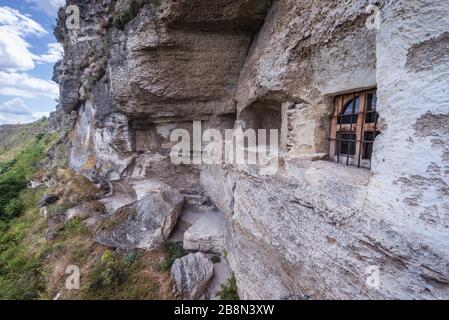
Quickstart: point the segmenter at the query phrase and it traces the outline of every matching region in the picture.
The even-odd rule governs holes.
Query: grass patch
[[[19,125],[4,125],[0,126],[0,169],[3,164],[12,161],[20,152],[28,147],[36,139],[41,140],[45,138],[53,136],[46,133],[48,130],[48,119],[42,119],[31,124]],[[1,169],[0,174],[2,174]]]
[[[81,218],[77,218],[71,220],[66,223],[62,232],[62,234],[64,238],[68,238],[72,236],[89,235],[91,234],[83,222]]]
[[[82,298],[90,300],[103,300],[118,299],[123,300],[146,299],[153,299],[157,298],[158,284],[147,274],[140,271],[144,269],[142,263],[135,252],[122,256],[110,250],[106,250],[98,260],[88,274],[87,280],[82,289]]]
[[[62,204],[54,204],[47,206],[47,210],[49,218],[50,217],[55,217],[65,213],[68,210],[73,207],[71,204],[64,203]]]
[[[217,295],[221,300],[240,300],[238,293],[238,289],[237,287],[235,275],[233,274],[227,281],[226,283],[221,285],[221,291],[218,292]]]
[[[57,136],[42,132],[47,126],[47,121],[40,121],[29,126],[0,127],[0,300],[18,300],[51,299],[59,294],[60,299],[174,299],[169,274],[155,271],[155,264],[165,256],[159,249],[155,252],[133,252],[123,256],[109,250],[94,242],[81,217],[69,221],[49,242],[44,236],[48,223],[40,214],[37,204],[44,194],[51,192],[62,196],[58,203],[47,207],[49,215],[60,215],[75,204],[90,202],[86,204],[88,211],[104,213],[104,204],[94,201],[98,191],[90,181],[68,170],[55,170],[60,190],[48,190],[44,187],[33,189],[26,188],[28,181],[33,177],[38,180],[44,173],[38,171],[39,166],[46,161],[45,155],[50,145],[55,141]],[[73,264],[80,267],[82,290],[66,290],[64,285],[67,277],[65,273],[66,267]],[[170,256],[178,256],[179,248],[170,250]],[[53,174],[51,169],[47,174]]]
[[[29,198],[33,198],[33,194],[24,194],[21,199],[25,205],[25,213],[20,217],[7,221],[0,221],[0,299],[3,300],[13,299],[18,300],[26,300],[37,299],[41,297],[45,286],[44,277],[42,273],[42,257],[39,251],[35,251],[31,250],[32,245],[29,241],[29,234],[34,225],[39,223],[39,213],[33,204],[27,202]]]
[[[52,135],[44,134],[37,134],[28,145],[19,151],[15,158],[7,162],[0,165],[0,220],[6,221],[18,217],[27,205],[20,199],[19,195],[27,186],[27,182],[31,179],[32,175],[37,171],[38,164],[44,157],[45,152],[53,140]]]
[[[40,241],[38,236],[32,236],[33,230],[39,229],[44,220],[39,215],[36,203],[44,192],[44,188],[38,189],[27,189],[27,183],[38,169],[39,164],[44,158],[45,152],[55,139],[55,135],[45,133],[48,122],[44,119],[29,125],[7,127],[8,133],[2,133],[0,161],[4,161],[0,165],[0,299],[24,299],[28,300],[41,298],[44,293],[45,281],[42,271],[42,250],[35,244]]]
[[[164,254],[164,260],[160,263],[156,267],[159,272],[165,272],[169,271],[175,260],[182,257],[187,255],[188,253],[183,247],[181,242],[174,243],[170,242],[165,242],[162,246],[162,247]]]

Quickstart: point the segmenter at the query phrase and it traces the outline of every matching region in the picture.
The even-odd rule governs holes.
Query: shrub
[[[17,199],[18,199],[20,191],[26,188],[26,182],[25,178],[18,173],[14,171],[9,171],[0,177],[0,220],[7,220],[12,218],[16,216],[21,212],[16,211],[20,206]]]
[[[165,242],[162,246],[165,255],[164,259],[161,263],[157,265],[157,271],[164,272],[165,272],[169,271],[175,260],[184,256],[188,254],[188,253],[183,247],[181,242],[174,243],[170,242]]]
[[[87,283],[83,289],[85,297],[89,299],[93,298],[98,299],[104,298],[104,291],[108,291],[112,294],[114,289],[122,284],[125,278],[125,274],[124,267],[116,253],[109,250],[106,250],[89,273]]]
[[[69,236],[84,235],[90,234],[89,231],[83,222],[82,219],[72,219],[65,224],[63,234],[65,238],[68,238]]]
[[[4,210],[4,214],[7,219],[11,219],[20,215],[24,208],[24,205],[23,201],[19,198],[12,198],[9,202],[5,207]]]
[[[46,135],[45,133],[38,133],[36,136],[36,140],[39,141],[43,139]]]
[[[130,0],[125,10],[124,11],[116,12],[113,17],[112,24],[112,26],[118,29],[123,31],[128,23],[136,17],[139,11],[139,8],[137,4],[136,0]]]
[[[137,260],[138,256],[136,251],[132,251],[130,252],[124,257],[124,261],[129,264],[131,264],[135,262]]]
[[[0,174],[3,174],[7,172],[15,165],[16,161],[16,159],[14,159],[10,161],[5,163],[0,163]]]
[[[211,257],[212,264],[213,263],[220,263],[221,261],[221,257],[219,255],[215,255]]]
[[[235,275],[233,274],[227,281],[225,284],[221,284],[221,291],[219,291],[216,295],[218,298],[219,296],[221,300],[240,300],[237,287]]]

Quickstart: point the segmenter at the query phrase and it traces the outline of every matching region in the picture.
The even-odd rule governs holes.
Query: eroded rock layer
[[[241,297],[251,299],[280,298],[284,299],[417,298],[449,298],[449,151],[447,122],[449,118],[447,37],[449,8],[436,1],[383,0],[368,14],[369,0],[319,1],[273,0],[163,0],[159,1],[105,0],[101,1],[69,0],[68,4],[78,5],[81,13],[81,29],[66,30],[64,9],[60,11],[56,35],[65,47],[65,58],[55,69],[55,79],[61,86],[61,104],[51,120],[52,128],[67,127],[69,117],[75,122],[70,134],[71,146],[70,167],[94,181],[113,186],[124,181],[158,181],[191,196],[208,196],[224,216],[225,251],[236,277]],[[230,165],[174,164],[169,156],[173,144],[169,135],[178,128],[193,134],[192,121],[202,121],[202,131],[211,128],[221,131],[235,128],[276,129],[280,131],[279,169],[276,174],[266,175],[251,167]],[[375,140],[371,169],[353,168],[329,161],[330,118],[337,95],[377,88],[380,135]],[[371,25],[377,9],[379,13],[377,30]]]

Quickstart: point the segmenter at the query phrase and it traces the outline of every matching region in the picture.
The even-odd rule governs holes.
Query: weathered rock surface
[[[116,192],[116,194],[111,195],[111,196],[100,199],[99,201],[104,204],[108,216],[112,216],[116,211],[122,207],[129,205],[130,205],[136,201],[134,196],[131,194],[124,192]]]
[[[270,0],[252,0],[172,1],[107,0],[100,3],[83,0],[68,0],[67,5],[74,4],[79,7],[83,22],[79,30],[67,30],[64,25],[65,20],[63,9],[59,13],[58,26],[55,32],[58,40],[66,44],[65,59],[56,66],[54,80],[60,84],[61,91],[62,109],[69,113],[75,109],[79,114],[72,141],[73,146],[70,158],[71,167],[93,179],[119,180],[137,172],[141,174],[161,174],[165,170],[145,170],[140,164],[147,159],[136,154],[147,152],[155,156],[167,154],[170,149],[169,135],[174,129],[186,127],[186,121],[201,120],[209,123],[212,128],[233,128],[233,120],[228,126],[227,115],[235,113],[234,96],[240,71],[243,65],[252,38],[261,25]],[[165,178],[178,178],[177,183],[199,181],[199,173],[193,168],[177,167],[178,174]],[[193,187],[199,183],[191,183],[187,188]],[[55,113],[52,118],[57,118],[60,113]],[[213,120],[221,115],[223,119]]]
[[[366,29],[364,12],[369,1],[318,2],[277,1],[273,5],[245,63],[237,91],[238,108],[243,112],[261,104],[279,106],[288,100],[291,151],[289,157],[298,160],[287,161],[277,176],[265,177],[233,168],[212,169],[214,178],[204,178],[207,192],[227,216],[227,245],[231,265],[235,273],[241,297],[253,299],[307,297],[314,299],[357,298],[385,299],[406,298],[432,299],[447,298],[449,293],[447,212],[449,208],[446,193],[449,180],[443,169],[448,168],[447,145],[441,138],[448,129],[441,121],[448,114],[447,94],[442,87],[441,79],[447,79],[441,54],[447,8],[442,9],[438,0],[415,6],[406,1],[385,1],[381,8],[381,26],[378,32]],[[326,140],[327,115],[332,109],[331,97],[341,92],[352,91],[376,85],[377,81],[381,134],[376,140],[371,173],[320,161],[305,160],[304,155],[327,152]],[[422,56],[425,45],[430,60],[439,61],[430,72],[416,63],[418,51]],[[372,266],[380,268],[380,284],[377,288],[367,287],[368,269]]]
[[[94,2],[85,0],[68,0],[80,6],[83,23],[80,30],[69,32],[62,25],[65,20],[61,10],[56,35],[66,46],[65,60],[56,69],[56,79],[61,87],[62,105],[55,117],[60,117],[62,110],[76,112],[76,124],[71,134],[70,166],[94,181],[122,182],[131,179],[157,179],[170,186],[167,200],[159,190],[154,193],[136,192],[130,197],[108,199],[106,205],[112,213],[110,233],[99,233],[96,238],[104,244],[123,248],[150,247],[166,237],[175,222],[180,199],[174,188],[185,194],[208,195],[225,216],[225,246],[242,298],[383,299],[432,299],[449,297],[449,196],[449,169],[447,75],[448,7],[435,0],[422,1],[388,0],[380,2],[380,29],[368,29],[366,25],[368,0],[320,1],[277,0],[271,1],[198,0],[138,2],[126,23],[112,23],[131,2],[127,0]],[[192,135],[192,120],[202,120],[205,129],[258,128],[263,125],[281,130],[281,154],[278,173],[271,176],[259,174],[257,170],[234,166],[175,165],[169,160],[171,131],[182,128]],[[371,172],[323,161],[328,153],[329,121],[335,95],[377,87],[380,135],[375,140]],[[380,287],[367,288],[367,271],[372,265],[380,268]],[[196,284],[181,292],[191,297]],[[207,246],[202,239],[198,247]]]
[[[95,202],[88,203],[83,203],[67,209],[62,208],[62,212],[59,208],[50,209],[46,207],[41,208],[41,212],[47,221],[47,228],[44,233],[46,239],[51,240],[65,227],[68,222],[77,219],[84,224],[87,228],[93,232],[101,221],[101,216],[104,214],[103,207]]]
[[[89,211],[86,205],[82,204],[77,206],[76,206],[67,210],[64,215],[64,222],[67,222],[74,219],[79,218],[85,218]]]
[[[194,300],[200,298],[213,274],[213,263],[201,253],[196,253],[194,254],[190,254],[184,257],[175,260],[171,269],[171,275],[175,282],[175,289],[178,294],[187,299]]]
[[[151,249],[160,244],[169,237],[177,221],[184,199],[178,191],[162,183],[151,181],[146,181],[141,183],[137,182],[134,186],[136,194],[136,198],[134,202],[123,206],[116,210],[111,217],[104,220],[102,226],[95,235],[94,239],[100,243],[107,246],[119,248],[125,250],[130,250],[136,248]]]
[[[209,213],[202,217],[185,232],[184,236],[183,245],[184,249],[194,251],[207,252],[220,253],[224,251],[225,239],[224,240],[225,228],[225,222],[221,214],[219,212],[215,213]]]

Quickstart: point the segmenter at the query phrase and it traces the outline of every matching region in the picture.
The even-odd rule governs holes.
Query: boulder
[[[76,206],[67,210],[64,214],[64,219],[66,224],[68,222],[71,220],[79,218],[81,219],[86,218],[89,216],[90,211],[87,205],[86,204],[82,204],[77,206]]]
[[[225,241],[224,237],[225,229],[225,222],[223,217],[218,213],[208,213],[201,218],[186,231],[184,235],[183,247],[187,250],[206,252],[220,253],[224,251],[224,247]]]
[[[190,254],[176,260],[175,261],[171,269],[171,275],[175,282],[175,291],[186,299],[195,300],[199,298],[203,293],[209,281],[213,275],[213,263],[201,253],[196,253],[194,254]]]
[[[43,185],[44,185],[44,183],[32,180],[31,180],[29,184],[29,187],[32,189],[38,188],[39,187]]]
[[[182,195],[175,189],[165,184],[152,182],[147,180],[144,184],[133,186],[137,191],[137,198],[135,202],[123,206],[115,211],[111,218],[105,219],[94,237],[96,241],[104,245],[125,250],[131,250],[136,248],[147,249],[151,249],[165,241],[170,235],[176,223],[180,213],[184,199]]]
[[[124,193],[118,193],[111,196],[103,198],[99,200],[105,207],[108,216],[112,216],[116,211],[124,206],[132,204],[135,200],[134,197],[128,194]]]

